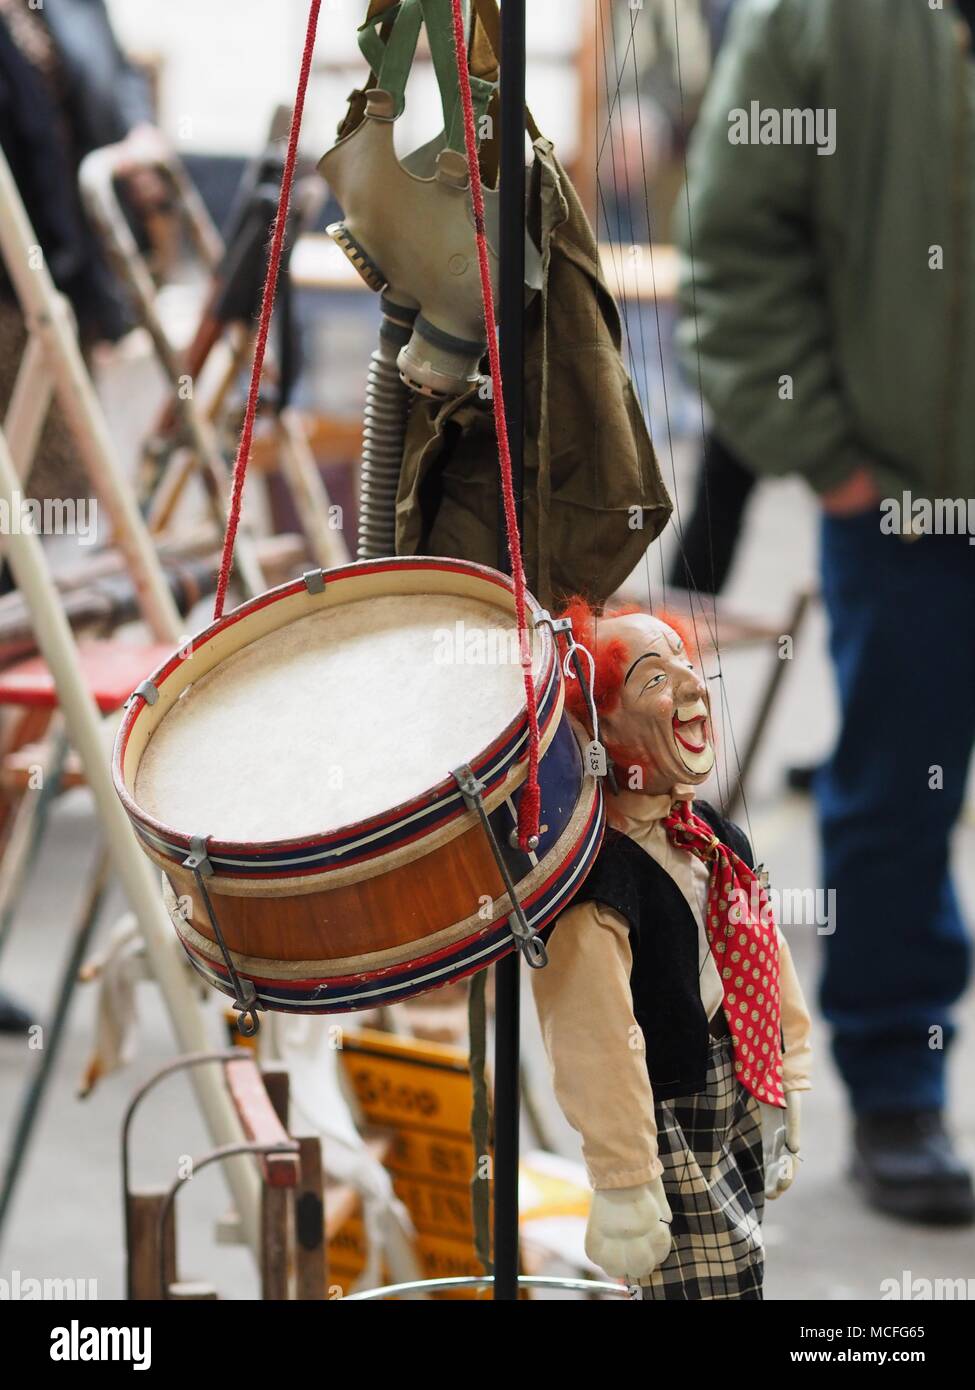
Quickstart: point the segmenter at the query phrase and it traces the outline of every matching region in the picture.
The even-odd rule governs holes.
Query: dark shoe
[[[808,794],[812,792],[816,777],[822,767],[820,763],[789,766],[786,770],[786,783],[788,788],[793,791],[804,794]]]
[[[960,1225],[975,1221],[975,1199],[970,1172],[956,1154],[939,1110],[913,1110],[862,1115],[856,1119],[854,1138],[855,1153],[851,1176],[862,1188],[869,1203],[885,1213],[927,1224]]]
[[[35,1020],[28,1012],[6,994],[0,991],[0,1034],[25,1034]]]

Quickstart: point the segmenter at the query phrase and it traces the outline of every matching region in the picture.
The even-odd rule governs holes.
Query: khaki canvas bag
[[[526,124],[533,141],[533,160],[528,179],[528,226],[541,257],[541,289],[525,301],[524,557],[529,586],[547,607],[575,592],[601,603],[619,587],[666,524],[672,509],[638,399],[622,359],[620,315],[601,273],[597,243],[581,203],[552,146],[526,112]],[[396,553],[447,555],[496,566],[502,534],[497,444],[489,392],[483,384],[448,402],[416,396],[412,400],[396,507]],[[476,0],[469,59],[476,77],[496,78],[499,24],[496,0]],[[482,171],[489,182],[496,172],[496,141],[486,139],[481,146]],[[343,132],[353,129],[361,112],[361,94],[354,92]],[[394,8],[380,1],[370,6],[370,20]]]

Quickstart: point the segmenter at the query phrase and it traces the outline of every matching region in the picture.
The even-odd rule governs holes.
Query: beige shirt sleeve
[[[810,1074],[811,1062],[811,1021],[788,943],[778,928],[780,1011],[784,1047],[783,1062],[783,1087],[786,1092],[807,1090],[811,1088]]]
[[[632,960],[627,923],[617,912],[590,901],[569,908],[560,918],[547,943],[549,963],[544,969],[529,972],[557,1101],[571,1126],[581,1135],[584,1159],[593,1189],[625,1188],[649,1182],[661,1173],[652,1092],[646,1066],[643,1036],[634,1016],[629,981]]]

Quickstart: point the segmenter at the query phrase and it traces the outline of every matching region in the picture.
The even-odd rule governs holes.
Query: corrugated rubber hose
[[[371,559],[395,555],[395,508],[411,394],[400,378],[396,355],[411,335],[411,326],[392,319],[387,315],[383,319],[378,347],[371,355],[365,395],[364,424],[360,475],[358,559]]]

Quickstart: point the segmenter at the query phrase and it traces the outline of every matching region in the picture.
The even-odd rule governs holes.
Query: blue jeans
[[[964,536],[927,536],[909,542],[881,533],[877,511],[847,519],[825,518],[822,531],[823,588],[841,707],[841,727],[836,749],[817,782],[823,853],[823,883],[835,891],[834,933],[826,938],[820,1005],[832,1028],[834,1057],[858,1112],[944,1105],[946,1053],[953,1036],[952,1007],[966,987],[971,951],[949,872],[949,839],[960,812],[975,731],[975,550]]]

